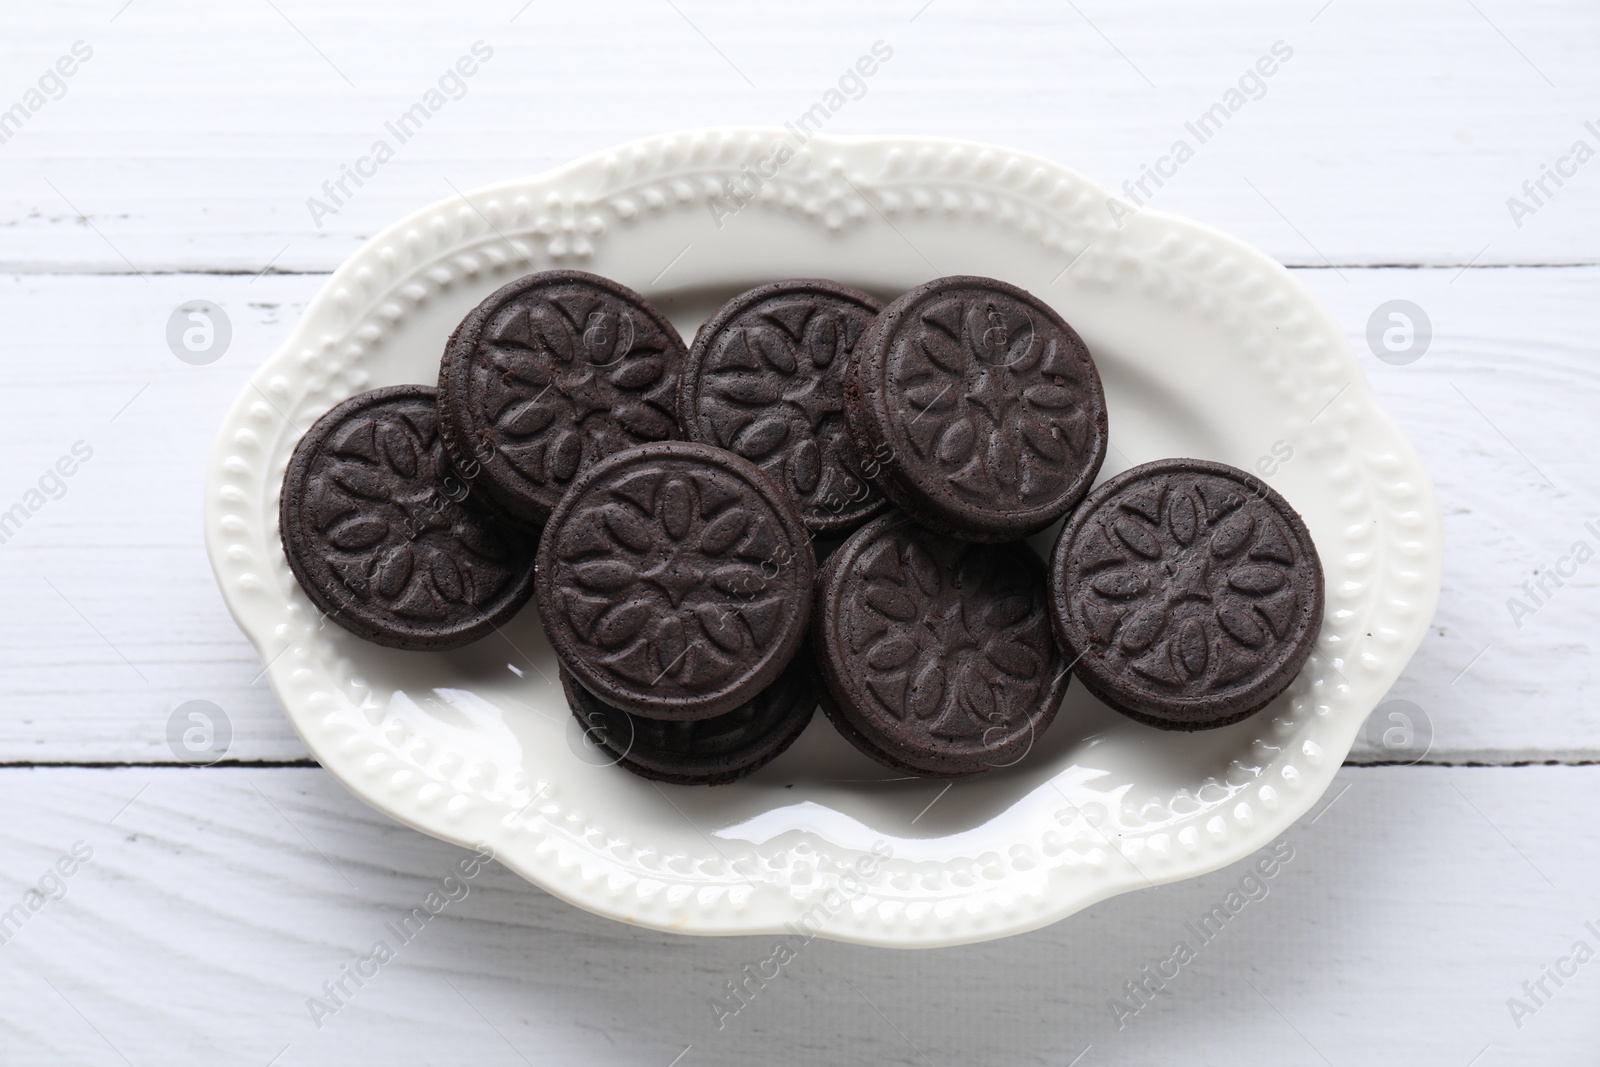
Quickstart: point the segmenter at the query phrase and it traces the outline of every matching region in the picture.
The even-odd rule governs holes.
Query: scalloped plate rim
[[[337,290],[357,279],[364,261],[383,244],[468,202],[527,188],[550,189],[587,172],[606,159],[680,140],[741,137],[786,138],[785,130],[740,126],[690,129],[645,137],[581,156],[546,172],[502,181],[421,207],[375,234],[326,278],[287,337],[255,370],[223,420],[208,464],[204,518],[208,557],[230,613],[264,662],[271,627],[257,628],[247,616],[255,610],[229,576],[226,539],[218,530],[219,493],[225,461],[254,394],[307,340],[321,318],[330,314]],[[1307,812],[1325,792],[1366,716],[1338,718],[1317,780],[1288,793],[1270,819],[1233,837],[1225,846],[1194,861],[1134,879],[1107,878],[1033,914],[904,934],[863,922],[818,932],[825,939],[885,947],[934,947],[985,941],[1047,926],[1093,904],[1147,884],[1164,884],[1209,873],[1251,854]],[[1334,356],[1352,372],[1348,390],[1361,404],[1363,418],[1376,420],[1403,471],[1415,484],[1428,525],[1420,593],[1412,593],[1420,621],[1395,642],[1396,677],[1422,641],[1439,599],[1442,549],[1438,505],[1430,479],[1417,454],[1373,394],[1368,378],[1333,317],[1283,266],[1259,250],[1207,224],[1148,208],[1139,208],[1134,226],[1187,232],[1218,244],[1256,269],[1286,281],[1299,303],[1335,341]],[[663,920],[605,901],[572,878],[551,877],[551,870],[510,849],[497,849],[496,858],[529,882],[585,910],[634,925],[682,934],[743,935],[781,932],[782,924],[700,913],[697,921]],[[324,751],[308,729],[315,713],[284,698],[285,666],[274,658],[267,666],[268,679],[299,736],[335,779],[373,808],[410,827],[450,843],[470,847],[481,839],[429,819],[417,806],[397,803],[355,775],[355,765]],[[1030,153],[960,138],[815,134],[806,145],[884,149],[924,147],[1014,159],[1109,200],[1110,192],[1069,168]]]

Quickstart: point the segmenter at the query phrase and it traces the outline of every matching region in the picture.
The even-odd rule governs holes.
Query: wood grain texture
[[[200,522],[202,472],[218,420],[249,373],[285,336],[322,278],[271,276],[15,277],[0,282],[0,321],[9,322],[14,358],[0,402],[0,510],[19,500],[75,441],[87,441],[95,455],[0,550],[0,587],[7,602],[27,607],[0,617],[0,690],[8,694],[7,714],[0,716],[0,762],[139,762],[171,760],[164,727],[174,707],[190,698],[212,700],[228,713],[236,736],[229,758],[282,761],[307,755],[259,675],[260,663],[227,616],[204,556]],[[1593,639],[1600,628],[1600,561],[1580,569],[1532,615],[1515,618],[1506,605],[1537,568],[1553,566],[1582,538],[1600,550],[1600,538],[1584,525],[1599,520],[1600,478],[1586,454],[1600,389],[1589,309],[1600,295],[1600,268],[1555,270],[1305,270],[1297,272],[1344,324],[1385,404],[1421,452],[1446,506],[1446,582],[1434,628],[1391,696],[1419,704],[1434,728],[1433,761],[1495,761],[1600,759]],[[165,320],[177,303],[198,297],[217,302],[233,321],[233,348],[217,363],[199,368],[178,362],[164,345]],[[1414,300],[1431,316],[1436,336],[1424,357],[1407,367],[1382,364],[1366,348],[1366,321],[1378,305],[1395,297]],[[1393,756],[1363,742],[1352,758],[1371,761]]]
[[[0,150],[8,177],[0,191],[0,268],[51,271],[329,270],[384,224],[454,191],[536,171],[650,132],[729,123],[781,124],[810,109],[877,40],[895,50],[861,95],[827,121],[833,133],[901,131],[966,137],[1027,150],[1075,168],[1116,191],[1158,165],[1177,174],[1158,188],[1145,180],[1155,205],[1220,226],[1294,264],[1594,262],[1600,239],[1600,162],[1579,169],[1518,226],[1505,202],[1582,139],[1600,149],[1595,132],[1600,27],[1587,0],[1384,3],[1378,0],[1139,5],[972,0],[740,5],[613,0],[577,5],[478,0],[453,6],[356,0],[215,5],[198,0],[74,0],[10,8],[0,19],[6,108],[80,39],[94,55]],[[493,57],[403,145],[385,129],[480,39]],[[333,216],[314,220],[306,202],[385,137],[396,152]],[[1204,141],[1188,130],[1280,41],[1293,54]],[[1179,167],[1159,162],[1180,139],[1195,153]]]
[[[389,929],[468,854],[398,826],[364,808],[319,770],[14,769],[0,773],[0,801],[9,816],[0,840],[0,909],[11,907],[77,841],[94,853],[64,884],[65,894],[12,928],[0,950],[0,1043],[7,1065],[74,1063],[267,1064],[397,1063],[666,1064],[692,1044],[680,1065],[832,1063],[1065,1065],[1090,1045],[1080,1064],[1220,1063],[1282,1066],[1387,1062],[1461,1067],[1489,1046],[1482,1064],[1591,1064],[1600,1006],[1600,962],[1590,962],[1517,1027],[1505,1002],[1581,939],[1599,947],[1600,909],[1592,894],[1600,836],[1589,813],[1600,768],[1346,768],[1318,810],[1282,837],[1292,854],[1204,944],[1189,928],[1239,888],[1250,864],[1115,899],[1042,931],[984,945],[907,953],[795,940],[796,957],[720,1029],[708,1001],[773,952],[773,938],[693,939],[637,930],[578,912],[491,863],[405,945]],[[396,955],[318,1027],[306,1001],[385,939]],[[1197,956],[1119,1028],[1111,998],[1136,1007],[1125,988],[1184,940]]]

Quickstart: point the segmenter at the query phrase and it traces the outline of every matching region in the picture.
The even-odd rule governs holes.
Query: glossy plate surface
[[[208,551],[226,602],[266,664],[273,689],[315,757],[375,809],[447,841],[490,844],[499,860],[546,890],[596,913],[658,929],[697,934],[760,933],[800,922],[832,939],[889,946],[935,946],[983,940],[1037,928],[1120,892],[1212,871],[1268,843],[1322,795],[1360,726],[1422,640],[1439,592],[1442,550],[1439,511],[1426,470],[1377,404],[1339,325],[1276,263],[1230,236],[1145,209],[1118,219],[1104,190],[1058,165],[997,147],[925,138],[814,138],[800,147],[782,130],[718,129],[659,136],[430,206],[380,233],[331,277],[283,347],[262,365],[225,418],[209,465],[205,517]],[[291,576],[276,534],[279,485],[296,440],[322,412],[354,393],[386,384],[434,382],[445,338],[476,302],[524,272],[574,266],[619,280],[657,301],[686,337],[729,296],[767,280],[827,276],[887,298],[940,274],[1000,276],[1047,300],[1083,335],[1099,365],[1110,408],[1111,450],[1101,478],[1154,458],[1187,455],[1227,462],[1262,474],[1307,520],[1327,571],[1327,614],[1315,654],[1288,691],[1256,717],[1207,734],[1164,733],[1122,718],[1073,685],[1052,728],[1017,765],[956,783],[898,779],[857,753],[820,714],[790,751],[748,779],[720,788],[660,787],[605,764],[577,737],[532,605],[498,634],[451,654],[404,653],[365,643],[320,619]],[[1047,553],[1054,528],[1033,539]]]

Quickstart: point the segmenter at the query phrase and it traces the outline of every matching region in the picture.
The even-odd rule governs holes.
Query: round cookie
[[[585,688],[609,705],[649,718],[692,720],[723,714],[754,698],[790,664],[805,637],[816,567],[808,535],[793,501],[756,466],[731,452],[695,442],[670,442],[633,448],[602,460],[580,474],[553,514],[539,545],[535,585],[543,625],[559,658]]]
[[[452,463],[475,497],[529,528],[541,526],[578,473],[597,459],[635,445],[681,437],[676,415],[676,393],[687,350],[672,324],[641,295],[611,280],[573,269],[536,273],[510,283],[487,298],[462,321],[447,343],[439,371],[440,432]]]
[[[1321,627],[1325,581],[1315,546],[1301,518],[1276,491],[1253,475],[1228,465],[1193,459],[1165,459],[1133,468],[1098,486],[1062,528],[1051,557],[1052,621],[1082,683],[1109,705],[1141,722],[1167,729],[1196,730],[1234,723],[1261,709],[1288,686],[1308,658]]]
[[[831,555],[818,581],[811,636],[825,693],[824,709],[849,727],[841,732],[866,754],[895,769],[926,775],[955,776],[1011,765],[1023,757],[1056,714],[1070,677],[1050,629],[1044,562],[1023,542],[993,545],[960,541],[929,531],[904,514],[892,512],[864,526]]]
[[[1015,286],[990,278],[954,276],[933,280],[900,296],[884,309],[855,348],[845,388],[846,422],[860,454],[869,457],[877,484],[894,503],[929,528],[971,541],[1005,542],[1039,531],[1066,513],[1090,489],[1109,445],[1106,406],[1099,375],[1082,339],[1051,307]]]
[[[534,540],[497,525],[484,512],[460,502],[465,487],[452,478],[439,440],[435,390],[428,386],[406,385],[372,390],[345,401],[324,414],[300,440],[287,467],[279,502],[280,535],[291,570],[311,600],[335,623],[374,643],[407,650],[444,650],[467,645],[509,620],[533,593]]]
[[[799,279],[763,285],[732,298],[700,328],[691,346],[679,393],[679,415],[688,438],[729,449],[756,463],[794,496],[808,528],[815,534],[844,534],[889,506],[870,479],[845,425],[842,409],[843,384],[852,349],[883,305],[871,295],[827,280]]]
[[[776,758],[799,737],[812,718],[816,706],[803,651],[776,681],[748,702],[723,715],[693,721],[675,722],[645,718],[609,706],[582,687],[565,669],[560,676],[570,708],[591,741],[608,751],[622,767],[648,779],[678,784],[723,784],[748,775]]]
[[[908,776],[946,778],[965,777],[968,771],[928,771],[903,763],[868,740],[842,713],[828,694],[825,687],[818,685],[819,705],[836,730],[859,751],[879,764]]]

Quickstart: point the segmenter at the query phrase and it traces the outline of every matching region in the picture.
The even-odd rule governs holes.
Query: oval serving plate
[[[659,136],[427,207],[378,234],[329,279],[283,347],[260,367],[225,419],[209,464],[205,512],[207,550],[227,604],[268,667],[270,683],[311,752],[347,787],[378,810],[448,842],[490,845],[498,859],[536,885],[595,913],[654,928],[695,934],[754,934],[796,927],[837,940],[896,947],[951,945],[1042,927],[1116,893],[1198,875],[1244,857],[1281,833],[1325,791],[1362,722],[1422,640],[1439,592],[1442,547],[1438,508],[1427,473],[1375,399],[1338,325],[1282,267],[1235,238],[1147,209],[1117,220],[1102,189],[1058,165],[1000,148],[929,138],[813,138],[802,146],[777,129],[717,129]],[[1048,300],[1084,336],[1100,367],[1110,407],[1112,447],[1102,477],[1161,456],[1199,456],[1258,471],[1302,513],[1327,570],[1327,613],[1315,654],[1288,691],[1256,717],[1199,735],[1157,731],[1114,714],[1074,684],[1053,726],[1017,764],[954,783],[893,777],[855,752],[821,715],[780,759],[744,781],[717,788],[660,787],[600,761],[576,733],[532,604],[498,634],[456,653],[407,653],[376,647],[321,621],[289,572],[276,532],[278,487],[295,442],[319,415],[351,394],[386,384],[435,381],[441,348],[456,323],[489,292],[527,272],[567,265],[612,277],[655,299],[688,339],[723,299],[759,283],[788,277],[827,276],[888,298],[939,274],[996,275]],[[1047,553],[1054,528],[1033,539]]]

